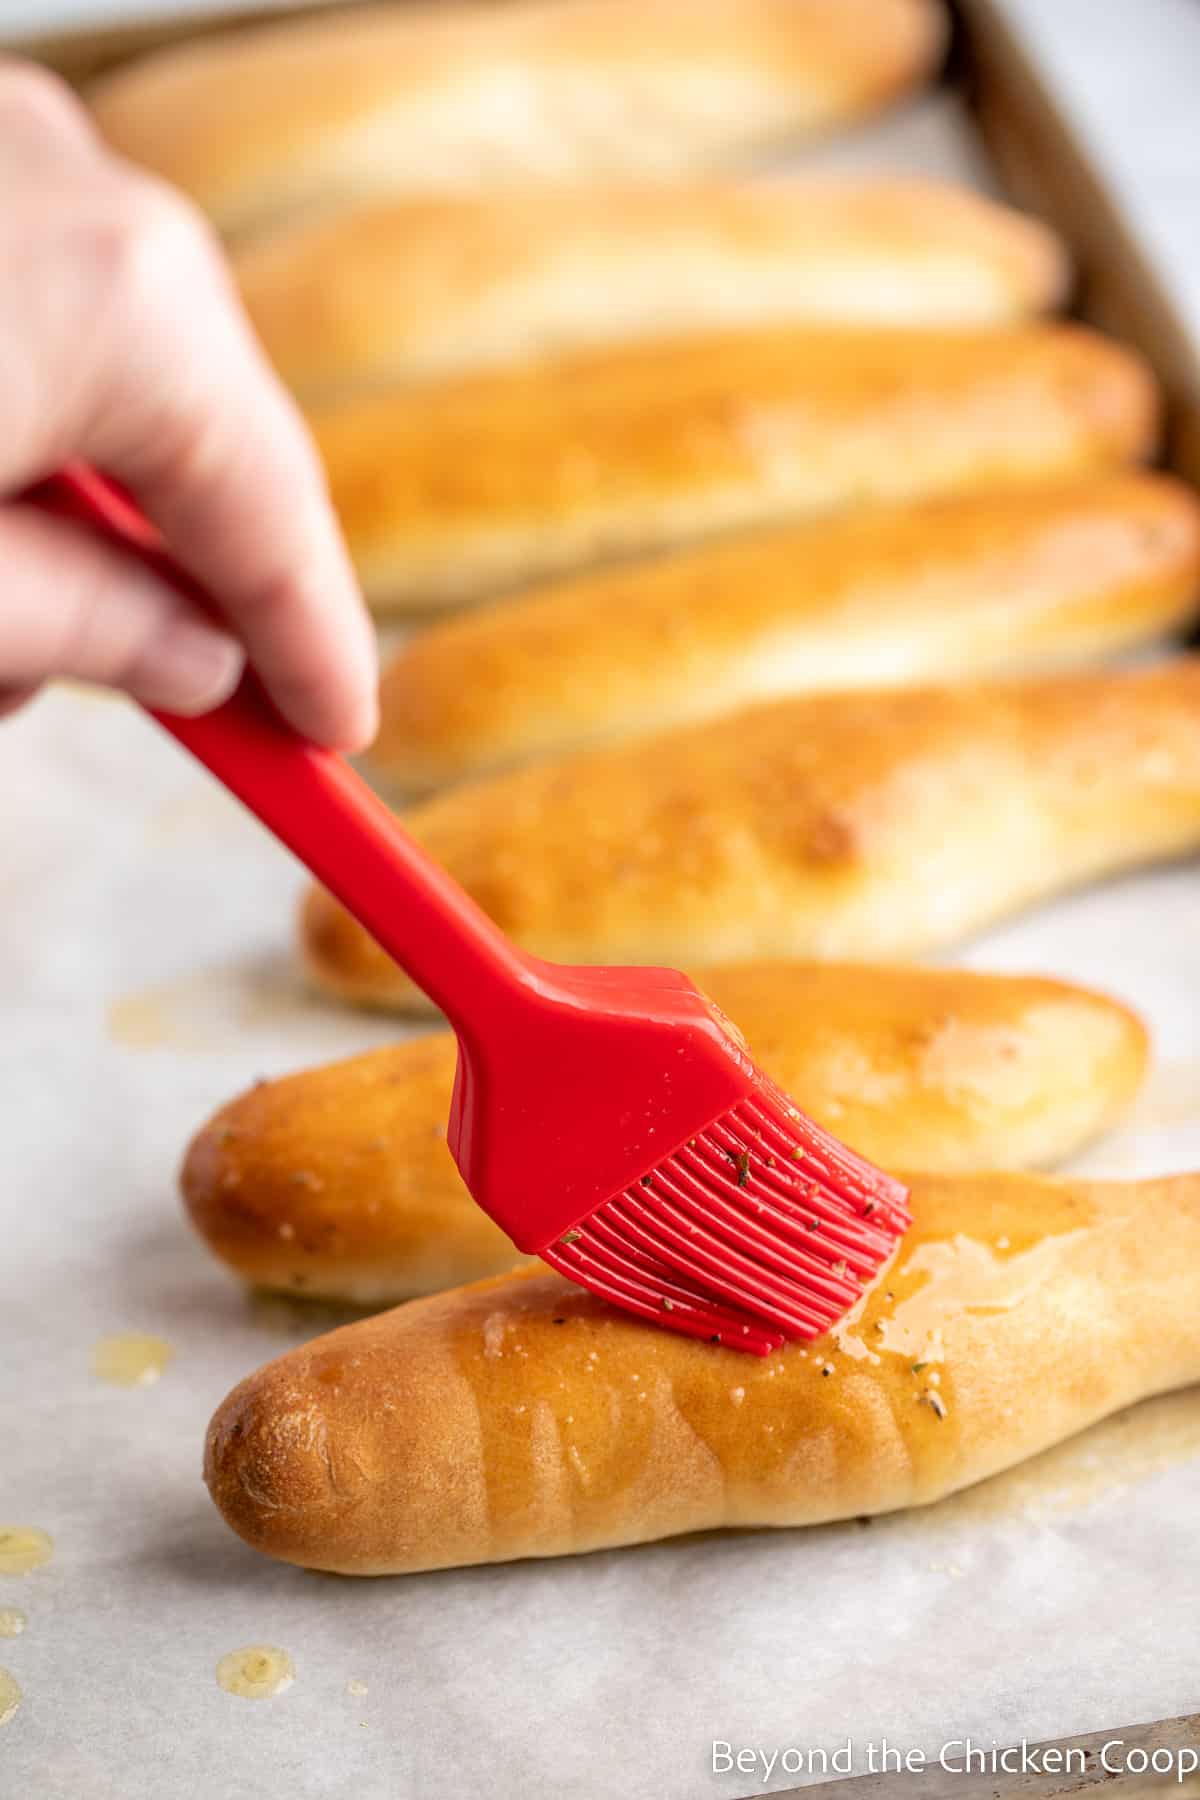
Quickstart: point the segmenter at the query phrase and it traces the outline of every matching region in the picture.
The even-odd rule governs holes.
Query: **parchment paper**
[[[804,1532],[713,1537],[579,1559],[369,1583],[313,1576],[258,1558],[226,1532],[199,1482],[201,1439],[212,1408],[242,1374],[328,1320],[251,1302],[192,1239],[178,1212],[173,1178],[184,1141],[213,1107],[251,1080],[391,1039],[395,1024],[336,1011],[304,996],[290,967],[291,912],[302,881],[284,855],[170,743],[123,703],[60,690],[0,731],[0,1142],[0,1524],[38,1525],[55,1538],[55,1560],[27,1577],[0,1577],[0,1607],[21,1607],[29,1627],[0,1651],[26,1698],[0,1736],[0,1800],[380,1800],[444,1794],[458,1800],[742,1795],[766,1785],[750,1773],[712,1774],[712,1743],[832,1751],[851,1739],[859,1774],[871,1741],[926,1751],[968,1736],[987,1745],[1101,1728],[1200,1707],[1195,1521],[1200,1507],[1200,1392],[1154,1403],[971,1495],[919,1515]],[[1015,922],[964,953],[977,966],[1058,973],[1112,988],[1141,1007],[1155,1033],[1160,1066],[1134,1122],[1086,1159],[1088,1170],[1126,1175],[1200,1167],[1200,875],[1194,865],[1124,881]],[[125,1392],[95,1381],[88,1364],[96,1338],[125,1329],[164,1335],[176,1357],[157,1386]],[[298,1673],[288,1693],[254,1704],[219,1690],[213,1667],[226,1650],[263,1641],[287,1649]],[[911,125],[921,164],[946,108],[940,101]]]

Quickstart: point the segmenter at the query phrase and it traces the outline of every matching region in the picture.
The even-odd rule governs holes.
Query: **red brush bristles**
[[[606,1202],[540,1253],[546,1262],[573,1281],[626,1310],[685,1334],[762,1356],[789,1339],[809,1340],[825,1332],[853,1306],[890,1255],[911,1220],[904,1186],[859,1158],[795,1108],[775,1086],[762,1077],[753,1096],[739,1103],[628,1189]]]

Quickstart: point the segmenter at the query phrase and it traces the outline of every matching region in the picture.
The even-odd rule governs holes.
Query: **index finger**
[[[305,735],[323,744],[360,749],[376,730],[376,640],[335,519],[320,464],[302,419],[259,351],[214,241],[188,206],[139,177],[131,177],[100,281],[101,302],[87,348],[86,404],[68,453],[86,458],[124,482],[165,537],[174,555],[201,583],[241,639],[281,711]]]

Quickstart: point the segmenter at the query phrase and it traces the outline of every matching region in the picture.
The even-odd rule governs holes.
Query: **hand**
[[[352,750],[368,741],[376,726],[374,637],[347,559],[316,455],[299,416],[267,366],[245,322],[216,242],[185,200],[107,152],[68,89],[35,67],[0,58],[0,709],[19,703],[48,676],[64,675],[123,688],[142,701],[185,714],[206,711],[232,692],[248,654],[284,714],[305,736]],[[17,503],[12,497],[71,458],[89,461],[125,484],[164,534],[174,555],[222,605],[226,631],[130,561],[86,532]]]

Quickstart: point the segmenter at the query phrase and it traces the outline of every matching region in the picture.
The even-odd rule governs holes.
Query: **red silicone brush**
[[[667,969],[558,966],[521,952],[420,847],[342,758],[303,741],[276,713],[251,675],[230,701],[202,718],[154,715],[295,853],[447,1014],[458,1036],[459,1056],[447,1138],[472,1196],[518,1246],[619,1307],[672,1329],[759,1354],[823,1332],[854,1305],[909,1223],[905,1189],[807,1120],[755,1066],[739,1033],[684,975]],[[72,470],[43,485],[32,498],[114,537],[203,605],[211,604],[167,557],[157,536],[123,495],[89,470]]]

